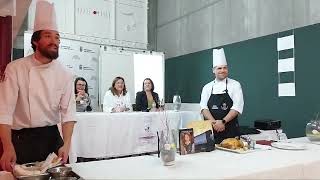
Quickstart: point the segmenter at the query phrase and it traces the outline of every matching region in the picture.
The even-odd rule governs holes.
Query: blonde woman
[[[103,111],[111,113],[120,112],[132,111],[132,106],[130,100],[130,95],[126,88],[124,78],[120,77],[117,77],[113,80],[112,85],[106,93],[104,97],[103,106]]]

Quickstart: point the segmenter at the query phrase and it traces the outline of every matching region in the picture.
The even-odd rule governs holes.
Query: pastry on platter
[[[235,138],[226,138],[228,139],[224,139],[220,144],[220,146],[225,148],[234,150],[239,149],[241,149],[245,147],[244,143],[240,140]]]

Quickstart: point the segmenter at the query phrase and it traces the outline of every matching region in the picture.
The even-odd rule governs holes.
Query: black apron
[[[230,97],[228,93],[227,84],[227,78],[226,80],[226,86],[225,93],[223,94],[212,94],[213,89],[212,87],[211,94],[211,95],[208,101],[207,105],[212,116],[217,120],[221,120],[229,113],[230,109],[233,105],[233,101]],[[225,124],[225,130],[221,132],[218,132],[214,131],[214,133],[215,143],[218,144],[222,141],[227,138],[233,138],[240,135],[239,125],[237,117],[235,117],[235,118]]]
[[[63,141],[60,135],[57,125],[53,125],[55,126],[50,126],[34,128],[26,128],[19,130],[12,130],[12,140],[16,153],[17,159],[16,163],[21,164],[45,160],[50,153],[55,152],[58,156],[58,151],[61,146],[63,146]]]

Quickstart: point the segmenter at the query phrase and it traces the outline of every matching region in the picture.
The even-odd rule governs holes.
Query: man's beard
[[[40,46],[39,47],[39,52],[45,57],[52,60],[57,59],[59,56],[59,49],[56,50],[58,51],[53,52],[55,51],[50,51],[45,48],[44,48]],[[50,46],[49,44],[48,48]]]

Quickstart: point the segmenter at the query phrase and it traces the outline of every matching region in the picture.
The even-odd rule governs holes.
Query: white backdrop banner
[[[164,54],[162,53],[153,52],[152,54],[140,54],[138,53],[134,54],[134,73],[135,89],[135,93],[136,93],[143,90],[143,81],[145,78],[149,78],[153,81],[154,85],[154,90],[159,96],[159,100],[165,99],[164,98]]]
[[[101,105],[103,102],[104,96],[107,90],[111,87],[113,79],[118,76],[122,77],[125,79],[125,83],[128,93],[129,91],[131,103],[134,103],[135,99],[134,88],[134,72],[133,53],[131,52],[125,51],[115,47],[101,47],[100,58],[100,99]]]

